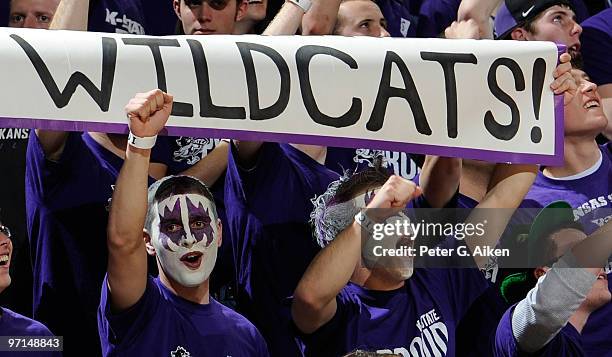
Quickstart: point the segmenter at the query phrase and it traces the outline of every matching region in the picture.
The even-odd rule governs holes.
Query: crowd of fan
[[[610,1],[562,0],[162,0],[10,0],[0,12],[8,27],[105,32],[145,35],[323,35],[389,37],[435,37],[516,41],[552,41],[566,46],[549,88],[564,98],[564,163],[554,167],[517,164],[497,164],[465,159],[416,155],[411,153],[212,138],[159,136],[172,110],[173,96],[158,89],[136,94],[126,105],[131,136],[94,132],[63,132],[35,129],[0,128],[0,161],[2,168],[0,243],[0,336],[63,336],[65,356],[360,356],[379,355],[402,356],[612,356],[612,307],[607,275],[612,248],[612,143],[612,47],[612,12]],[[419,208],[504,208],[486,219],[496,222],[485,243],[493,247],[507,239],[546,249],[544,260],[523,269],[503,269],[475,257],[466,268],[436,268],[416,266],[411,258],[376,259],[367,253],[372,225]],[[536,210],[522,234],[510,234],[506,228],[522,207]],[[450,243],[473,251],[481,242],[469,237]],[[461,221],[478,222],[486,210],[474,210]],[[407,244],[399,236],[392,246]]]

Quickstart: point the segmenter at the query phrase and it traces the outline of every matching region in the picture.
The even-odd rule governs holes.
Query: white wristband
[[[296,5],[301,8],[304,12],[305,13],[310,9],[311,5],[311,0],[286,0]]]
[[[129,135],[128,140],[128,144],[136,148],[143,149],[150,149],[154,147],[156,142],[157,136],[157,135],[150,137],[139,137],[130,132]]]

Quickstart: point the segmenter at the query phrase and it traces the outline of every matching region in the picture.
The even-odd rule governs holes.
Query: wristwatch
[[[375,230],[374,229],[375,222],[370,219],[363,211],[359,211],[354,217],[355,221],[360,225],[367,231],[371,233]]]

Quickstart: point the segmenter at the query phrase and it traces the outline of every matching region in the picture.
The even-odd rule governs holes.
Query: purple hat
[[[516,28],[523,25],[526,22],[534,18],[547,9],[555,5],[565,5],[569,7],[572,7],[569,0],[504,0],[497,13],[495,18],[494,25],[495,39],[506,39],[509,34]]]

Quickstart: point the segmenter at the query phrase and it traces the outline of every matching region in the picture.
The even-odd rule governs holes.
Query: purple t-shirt
[[[589,18],[582,23],[583,31],[580,38],[582,47],[581,51],[584,61],[584,68],[595,84],[602,85],[612,83],[612,58],[610,55],[612,52],[612,8],[603,11]]]
[[[458,269],[424,269],[416,268],[412,277],[408,279],[403,287],[390,291],[372,291],[350,283],[336,296],[337,312],[331,320],[312,334],[304,336],[307,356],[339,356],[358,349],[398,354],[404,356],[455,356],[456,326],[472,303],[487,287],[487,283],[479,270],[470,268]]]
[[[39,322],[12,311],[6,308],[1,308],[0,323],[0,336],[54,336],[45,325]],[[62,356],[62,352],[53,352],[49,351],[45,352],[29,352],[21,351],[19,352],[15,352],[15,355],[26,357],[58,357]],[[4,352],[8,355],[10,353]]]
[[[264,340],[256,328],[244,317],[221,304],[211,297],[209,304],[197,304],[179,297],[167,289],[159,279],[149,276],[144,294],[136,304],[124,312],[114,314],[111,310],[106,277],[104,280],[98,314],[99,333],[104,356],[112,355],[121,356],[228,356],[236,357],[268,356],[267,348]]]
[[[101,285],[107,266],[107,254],[106,235],[109,205],[116,179],[123,162],[121,158],[103,148],[86,133],[70,132],[61,157],[57,163],[46,159],[37,135],[30,135],[27,152],[26,171],[26,203],[27,221],[33,268],[33,312],[35,319],[43,322],[56,333],[72,341],[64,346],[66,352],[82,352],[89,356],[99,355],[99,341],[97,333],[96,312],[99,302]],[[157,150],[153,149],[152,161],[159,163]]]
[[[290,329],[290,303],[286,298],[291,296],[308,265],[319,250],[308,222],[313,206],[310,200],[327,189],[329,183],[338,178],[337,174],[290,145],[273,143],[264,143],[260,150],[255,168],[248,170],[241,169],[235,160],[236,148],[232,147],[229,158],[225,185],[226,213],[233,243],[237,274],[237,294],[238,310],[256,325],[266,339],[272,355],[285,356],[300,356],[299,350]]]
[[[521,351],[515,338],[512,331],[512,314],[515,306],[511,306],[504,314],[498,325],[495,338],[494,357],[543,356],[558,357],[585,356],[581,341],[580,335],[576,329],[569,323],[564,326],[551,341],[536,353],[530,354]]]
[[[612,212],[612,143],[600,147],[602,154],[602,161],[600,167],[595,171],[584,177],[572,180],[557,180],[549,178],[539,172],[533,185],[520,206],[526,208],[542,208],[554,201],[563,200],[567,202],[573,207],[575,220],[580,222],[585,229],[585,233],[589,234],[605,224],[611,218]]]
[[[342,175],[345,170],[352,172],[362,171],[373,166],[375,158],[380,156],[383,158],[387,168],[396,175],[412,181],[420,171],[418,164],[413,160],[410,154],[402,152],[397,152],[368,149],[359,149],[332,147],[328,147],[325,163],[326,167]]]
[[[610,331],[610,323],[612,316],[612,303],[608,303],[591,314],[588,319],[587,322],[582,331],[582,337],[583,347],[587,356],[612,357],[612,331]],[[612,290],[612,274],[610,271],[610,261],[606,269],[608,277],[608,287],[611,292]]]
[[[438,37],[456,18],[460,0],[407,0],[403,1],[391,0],[375,0],[379,6],[388,23],[388,30],[393,37]]]
[[[177,18],[173,10],[172,1],[160,0],[91,0],[88,28],[89,31],[98,32],[118,33],[142,35],[174,35]]]

